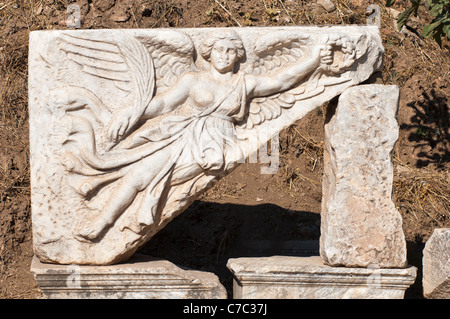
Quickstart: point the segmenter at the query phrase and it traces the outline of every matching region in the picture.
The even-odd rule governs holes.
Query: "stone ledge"
[[[233,295],[235,299],[353,299],[400,299],[404,297],[404,291],[414,283],[417,272],[416,267],[410,266],[403,269],[355,268],[325,266],[319,256],[307,257],[296,257],[274,256],[262,258],[244,258],[230,259],[227,265],[234,276]]]
[[[165,260],[144,256],[135,256],[126,263],[108,266],[88,266],[45,264],[40,262],[36,256],[32,259],[31,270],[37,283],[46,298],[54,299],[154,299],[227,299],[226,289],[221,285],[217,276],[211,273],[183,269]]]

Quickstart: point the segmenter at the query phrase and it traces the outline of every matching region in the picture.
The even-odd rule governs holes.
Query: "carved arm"
[[[309,57],[306,61],[302,59],[300,61],[264,75],[246,75],[246,79],[248,96],[251,97],[267,96],[290,89],[291,88],[307,75],[319,67],[320,63],[324,58],[321,51],[325,49],[324,46],[315,46],[312,51]]]
[[[166,91],[162,93],[155,95],[151,101],[144,110],[143,114],[141,116],[142,119],[149,119],[172,111],[179,106],[184,103],[189,96],[190,92],[190,88],[195,78],[194,74],[190,73],[186,73],[178,80],[176,84]]]

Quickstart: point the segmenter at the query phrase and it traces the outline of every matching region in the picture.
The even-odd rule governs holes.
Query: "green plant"
[[[429,134],[429,132],[427,128],[422,126],[419,126],[416,133],[419,138],[423,139],[428,138]]]
[[[449,40],[450,38],[450,4],[449,0],[426,0],[423,4],[421,0],[410,0],[411,6],[400,14],[397,19],[398,28],[400,29],[404,26],[411,15],[418,16],[418,11],[420,6],[425,6],[429,14],[434,19],[427,25],[425,25],[422,32],[424,37],[433,38],[442,48],[442,37],[446,35]],[[397,0],[386,0],[386,7],[392,6]]]

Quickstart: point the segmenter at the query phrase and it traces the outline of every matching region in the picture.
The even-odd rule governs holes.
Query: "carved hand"
[[[327,66],[332,64],[333,62],[333,57],[332,46],[328,44],[326,45],[321,46],[320,57],[320,65],[323,66]]]
[[[330,65],[333,63],[333,56],[332,45],[330,44],[319,44],[321,45],[314,46],[311,51],[310,54],[311,60],[315,62],[313,64],[320,67],[325,70],[328,70]]]
[[[343,66],[344,68],[349,67],[355,62],[356,56],[356,47],[354,43],[348,42],[343,46],[342,51],[344,54],[345,59],[344,60]]]
[[[139,115],[135,112],[134,108],[124,108],[117,112],[112,118],[108,124],[106,131],[108,139],[113,142],[119,142],[126,133],[137,123],[139,119]]]

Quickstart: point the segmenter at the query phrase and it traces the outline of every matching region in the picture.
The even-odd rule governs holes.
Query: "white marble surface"
[[[398,107],[399,91],[398,86],[372,85],[360,85],[346,90],[340,97],[335,115],[325,126],[325,143],[322,209],[321,214],[321,244],[320,251],[325,263],[334,266],[361,267],[400,268],[407,266],[406,251],[406,242],[402,227],[402,218],[392,199],[393,167],[391,155],[398,136],[399,129],[396,117]]]
[[[35,253],[42,262],[68,264],[112,264],[126,260],[142,245],[189,205],[198,194],[212,186],[219,178],[229,173],[281,130],[351,86],[357,85],[381,68],[383,49],[378,28],[369,26],[241,28],[213,29],[168,29],[37,31],[30,33],[29,76],[30,143],[33,236]]]

